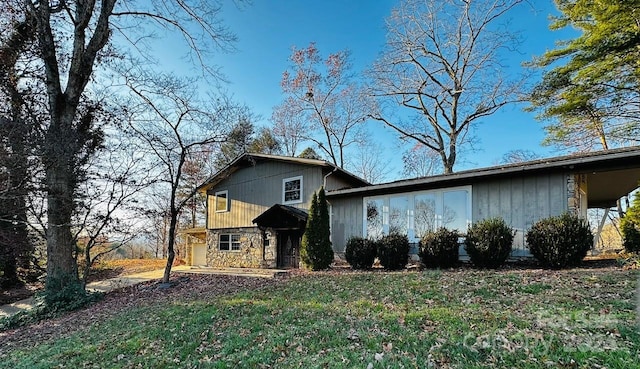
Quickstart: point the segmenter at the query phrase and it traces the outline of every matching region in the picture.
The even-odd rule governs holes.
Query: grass
[[[49,368],[54,367],[111,368],[268,368],[331,367],[360,368],[477,368],[500,367],[545,368],[640,368],[640,335],[635,309],[638,272],[608,268],[561,271],[523,270],[487,271],[464,269],[445,271],[406,272],[312,273],[284,279],[276,286],[206,299],[195,297],[132,309],[63,337],[46,340],[33,347],[18,348],[0,356],[0,368]]]

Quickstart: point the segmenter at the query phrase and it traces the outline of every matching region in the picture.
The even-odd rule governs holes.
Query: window
[[[228,191],[226,190],[224,191],[220,191],[215,193],[215,211],[218,212],[225,212],[229,211],[229,206]]]
[[[471,186],[450,188],[370,197],[363,198],[363,235],[368,238],[375,239],[392,232],[396,232],[407,235],[410,242],[417,243],[424,234],[441,226],[451,230],[456,229],[460,232],[465,232],[471,221]]]
[[[241,246],[240,241],[240,234],[219,234],[219,250],[224,251],[239,251]]]
[[[301,175],[297,177],[283,179],[283,204],[289,204],[302,203],[303,201],[302,197],[303,185],[303,180]]]

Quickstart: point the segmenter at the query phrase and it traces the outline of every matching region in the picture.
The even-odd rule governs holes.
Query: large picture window
[[[240,241],[240,234],[219,234],[219,251],[239,251],[241,246]]]
[[[303,203],[303,179],[301,175],[297,177],[287,178],[283,180],[283,204],[288,204]]]
[[[471,186],[446,189],[396,194],[383,196],[365,197],[363,203],[365,212],[363,230],[364,236],[371,239],[377,239],[386,234],[393,233],[407,234],[411,243],[417,243],[426,232],[435,230],[439,227],[444,227],[451,230],[457,230],[462,233],[466,232],[467,228],[471,223]]]

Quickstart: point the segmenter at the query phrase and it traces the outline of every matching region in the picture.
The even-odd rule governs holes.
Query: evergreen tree
[[[636,193],[631,206],[627,210],[625,215],[621,222],[621,228],[623,236],[623,245],[628,252],[640,252],[640,194]]]
[[[328,207],[326,200],[324,189],[321,187],[319,191],[313,195],[305,232],[302,239],[301,252],[300,252],[302,261],[310,270],[320,270],[327,269],[333,261],[334,256],[330,239],[330,231]]]

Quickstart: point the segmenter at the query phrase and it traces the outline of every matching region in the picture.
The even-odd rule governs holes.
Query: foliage
[[[514,236],[514,231],[506,224],[502,218],[489,218],[474,223],[469,229],[466,235],[465,244],[465,249],[474,265],[485,268],[497,268],[503,265],[511,253]]]
[[[306,147],[298,156],[300,158],[308,159],[323,160],[321,156],[314,150],[310,147]]]
[[[440,367],[459,368],[508,367],[535,369],[554,367],[575,368],[636,368],[640,344],[635,307],[637,273],[610,267],[539,272],[524,270],[491,271],[468,269],[399,273],[370,272],[356,273],[337,271],[311,273],[276,279],[192,275],[186,285],[167,291],[133,289],[108,299],[88,311],[75,313],[67,319],[25,328],[2,336],[0,367],[17,369],[66,367],[81,368],[93,366],[179,368],[301,367],[388,368]],[[92,318],[92,324],[78,324]],[[166,324],[177,320],[181,324]]]
[[[405,268],[408,262],[410,245],[407,236],[396,233],[392,233],[381,237],[377,242],[377,254],[381,264],[386,270],[399,270]]]
[[[104,294],[100,292],[89,292],[85,291],[83,284],[76,278],[69,276],[66,281],[54,279],[50,281],[52,287],[56,287],[60,289],[50,288],[39,293],[34,297],[35,305],[33,309],[20,312],[7,318],[0,320],[0,330],[10,329],[57,317],[66,312],[78,310],[94,303],[102,299]]]
[[[443,227],[435,231],[429,231],[421,238],[419,247],[420,247],[419,255],[423,264],[429,268],[446,268],[454,266],[458,263],[459,255],[459,247],[458,240],[460,236],[456,230],[451,231]]]
[[[551,122],[546,126],[547,134],[546,143],[566,148],[576,148],[587,151],[597,147],[607,149],[611,146],[625,144],[630,140],[637,140],[640,118],[640,68],[637,61],[640,57],[640,40],[638,33],[637,9],[640,5],[638,1],[619,0],[603,1],[578,0],[574,1],[555,0],[560,15],[554,19],[550,29],[574,28],[580,30],[580,35],[574,39],[560,43],[556,49],[548,51],[541,57],[534,60],[533,65],[542,68],[553,67],[546,71],[541,82],[534,89],[530,97],[531,105],[530,110],[540,111],[539,118]]]
[[[575,266],[581,263],[589,250],[593,245],[593,235],[587,222],[575,215],[567,213],[561,215],[543,219],[535,223],[527,233],[526,238],[529,249],[533,256],[541,262],[545,266],[553,268],[561,268]]]
[[[636,224],[633,220],[624,217],[621,222],[621,230],[623,237],[623,246],[627,252],[636,253],[640,253],[640,225]]]
[[[353,269],[370,269],[374,262],[376,255],[376,244],[374,241],[360,237],[352,237],[347,241],[345,249],[345,256],[347,261]]]
[[[623,243],[626,250],[630,252],[640,253],[640,193],[636,193],[633,198],[631,205],[628,208],[621,222],[621,229],[623,236]]]
[[[452,173],[460,148],[470,143],[472,128],[482,118],[493,114],[504,105],[517,101],[523,81],[516,74],[507,74],[502,62],[516,45],[515,33],[499,24],[511,10],[524,1],[518,0],[510,1],[402,0],[387,20],[387,36],[386,47],[369,72],[371,94],[377,97],[382,110],[372,112],[371,117],[394,129],[404,139],[412,140],[434,152],[440,160],[445,173]],[[390,104],[404,108],[406,112],[398,115],[395,110],[384,111],[384,107]]]
[[[215,160],[216,164],[216,169],[219,170],[223,168],[236,158],[244,153],[277,154],[280,152],[280,144],[268,128],[261,128],[256,134],[254,124],[252,123],[250,114],[246,114],[250,116],[244,116],[240,117],[240,121],[236,123],[220,146],[220,150]]]
[[[334,255],[330,239],[330,231],[328,207],[325,195],[324,188],[321,187],[319,191],[314,192],[309,210],[309,214],[304,234],[303,233],[300,255],[302,261],[310,270],[321,270],[329,268],[334,259]]]

